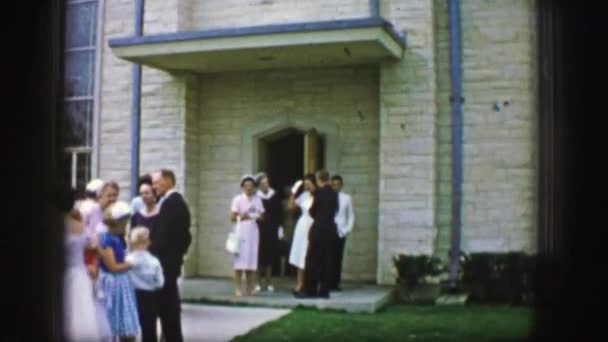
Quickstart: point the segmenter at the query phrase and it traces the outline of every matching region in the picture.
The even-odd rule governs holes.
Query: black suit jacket
[[[309,212],[314,221],[309,233],[309,240],[331,240],[338,239],[337,229],[335,221],[335,217],[338,211],[338,193],[332,190],[330,186],[325,186],[315,191],[314,200]]]
[[[151,239],[150,252],[158,258],[162,266],[165,278],[176,278],[180,275],[183,262],[183,258],[187,251],[191,242],[190,225],[190,213],[188,207],[181,194],[174,192],[169,195],[162,203],[151,233]]]

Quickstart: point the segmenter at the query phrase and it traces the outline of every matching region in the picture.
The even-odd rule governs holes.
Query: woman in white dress
[[[79,211],[74,209],[66,216],[65,223],[67,232],[65,241],[66,253],[66,269],[64,275],[64,294],[65,334],[68,341],[100,341],[100,336],[93,294],[93,285],[86,268],[84,260],[84,251],[88,247],[91,236],[84,231],[84,228]]]
[[[310,228],[313,222],[313,218],[309,215],[309,210],[312,205],[314,196],[313,195],[316,188],[314,175],[306,175],[303,180],[297,182],[292,190],[292,195],[289,202],[289,207],[293,209],[296,205],[301,209],[301,214],[296,224],[293,236],[292,244],[289,259],[289,263],[298,269],[297,276],[297,282],[294,295],[302,291],[304,283],[304,275],[305,263],[308,246],[308,237]]]

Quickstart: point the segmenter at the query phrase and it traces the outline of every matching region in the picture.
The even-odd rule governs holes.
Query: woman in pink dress
[[[255,195],[256,184],[253,176],[244,176],[241,181],[242,193],[233,198],[231,206],[231,221],[236,223],[238,218],[240,219],[239,240],[238,254],[234,255],[233,266],[235,273],[235,296],[242,296],[241,285],[242,276],[244,271],[246,276],[247,286],[246,294],[251,296],[253,288],[253,276],[257,269],[258,260],[258,249],[259,237],[258,226],[256,220],[261,219],[264,212],[263,204],[260,198]]]

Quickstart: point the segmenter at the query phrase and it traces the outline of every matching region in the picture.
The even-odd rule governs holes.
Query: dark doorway
[[[265,172],[269,175],[272,187],[282,195],[284,187],[291,187],[298,180],[304,176],[304,154],[305,132],[293,128],[289,128],[269,136],[260,139],[259,150],[259,159],[260,170]],[[317,153],[317,157],[319,168],[324,168],[325,140],[323,136],[319,136],[319,147]]]
[[[269,176],[271,185],[283,200],[285,199],[285,189],[290,188],[298,180],[303,178],[305,171],[305,150],[306,132],[293,128],[289,128],[265,137],[259,140],[259,161],[260,171],[266,172]],[[318,168],[324,168],[325,138],[319,134],[317,142],[316,157]],[[295,269],[287,263],[290,247],[286,244],[281,247],[281,254],[284,259],[285,275],[291,276],[295,276]],[[273,270],[273,276],[277,276],[281,275],[281,257],[277,257],[274,263]],[[295,217],[297,222],[299,213]]]
[[[265,153],[266,159],[266,167],[262,169],[265,170],[269,176],[273,187],[282,194],[284,187],[289,186],[302,177],[303,163],[304,135],[300,131],[290,129],[282,132],[279,136],[266,138],[266,149]]]

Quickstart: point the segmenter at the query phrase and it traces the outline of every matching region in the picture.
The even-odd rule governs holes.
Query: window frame
[[[99,178],[99,150],[100,132],[101,92],[101,78],[103,49],[104,25],[104,18],[105,0],[97,0],[97,11],[96,44],[94,74],[95,72],[93,95],[93,129],[92,146],[93,150],[91,156],[91,178]]]
[[[99,178],[99,151],[100,129],[100,102],[101,86],[100,79],[103,51],[103,24],[105,0],[67,0],[64,10],[67,14],[68,6],[89,3],[96,3],[95,31],[95,40],[94,45],[88,46],[65,48],[64,46],[63,52],[64,60],[67,52],[80,51],[94,51],[93,55],[95,59],[93,67],[93,87],[91,95],[66,97],[61,98],[65,109],[65,103],[71,101],[88,100],[92,100],[92,123],[91,132],[92,134],[90,146],[65,146],[63,150],[64,154],[69,156],[71,162],[70,177],[69,181],[72,187],[76,188],[77,184],[78,174],[77,169],[78,157],[83,154],[88,155],[89,161],[89,179]],[[66,30],[70,29],[66,27]]]

